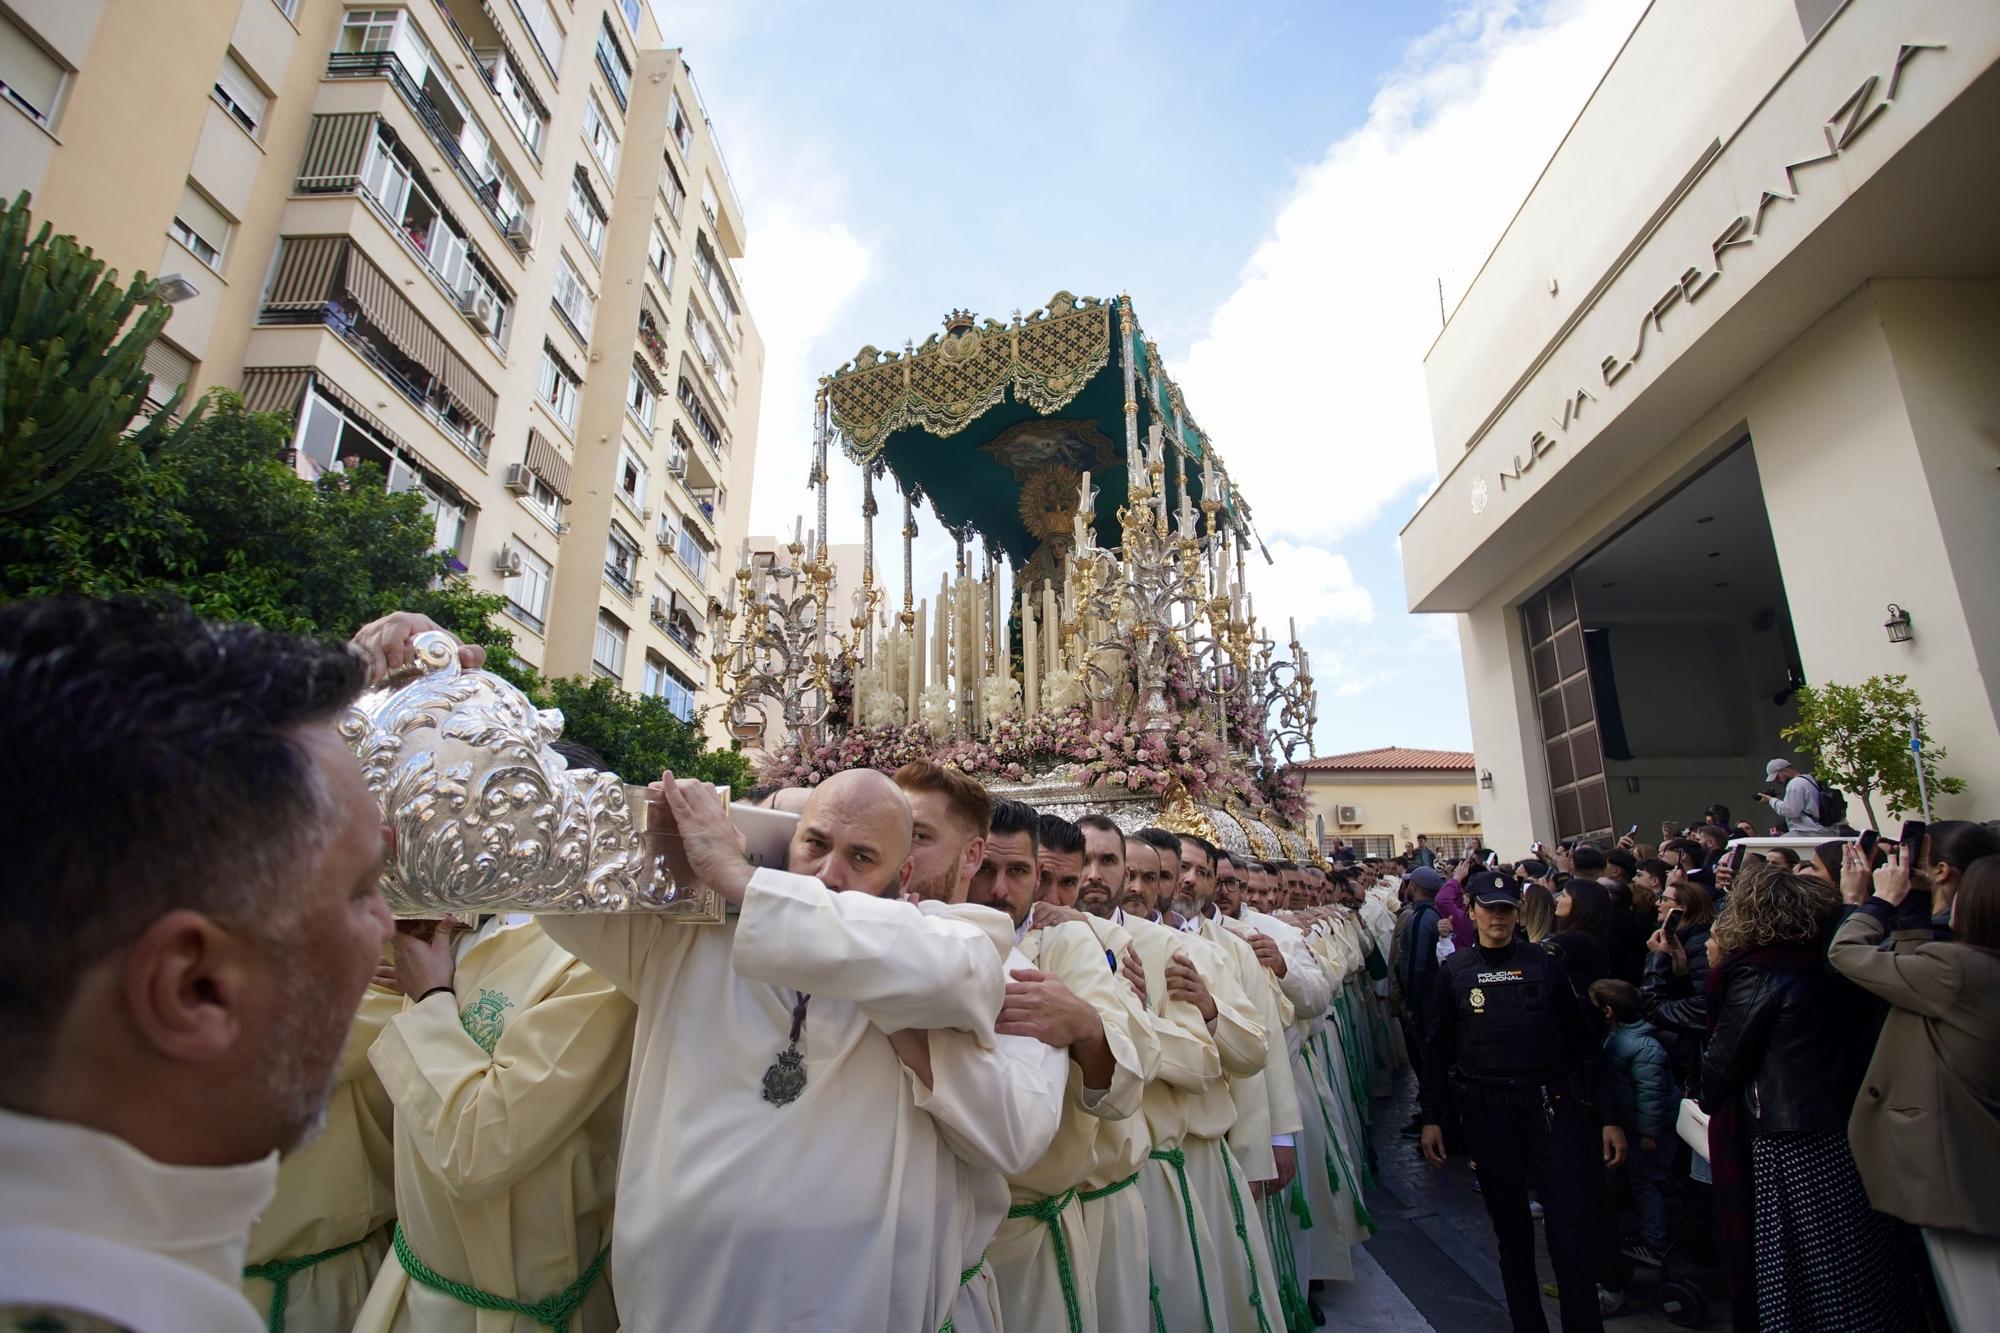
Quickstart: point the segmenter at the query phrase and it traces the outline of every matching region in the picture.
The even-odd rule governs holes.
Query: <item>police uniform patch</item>
[[[1469,992],[1469,1002],[1474,1011],[1483,1010],[1485,1003],[1485,996],[1483,990],[1476,986]]]

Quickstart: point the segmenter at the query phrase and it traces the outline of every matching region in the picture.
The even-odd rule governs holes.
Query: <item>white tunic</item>
[[[625,1329],[883,1330],[887,1333],[934,1333],[952,1311],[962,1269],[956,1241],[966,1225],[959,1163],[915,1098],[885,1032],[961,1028],[988,1045],[1003,992],[1000,952],[978,925],[925,914],[906,902],[830,890],[812,878],[761,869],[752,878],[739,915],[717,927],[686,927],[636,915],[542,917],[547,933],[634,998],[638,1009],[619,1182],[611,1275]],[[800,1044],[808,1080],[798,1100],[780,1107],[762,1100],[763,1075],[787,1044],[795,998],[812,995]]]
[[[0,1306],[44,1307],[96,1317],[130,1329],[200,1330],[204,1333],[260,1333],[266,1322],[240,1292],[241,1274],[250,1226],[275,1194],[279,1159],[275,1153],[257,1162],[228,1167],[188,1167],[159,1164],[117,1137],[84,1127],[0,1110],[0,1198],[5,1201],[5,1220],[0,1222]]]

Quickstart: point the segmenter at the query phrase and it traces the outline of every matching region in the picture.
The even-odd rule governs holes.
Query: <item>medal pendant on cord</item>
[[[779,1054],[763,1076],[763,1099],[775,1106],[784,1106],[796,1100],[804,1091],[807,1081],[803,1057],[799,1047],[810,995],[802,993],[795,1002],[787,1048]]]

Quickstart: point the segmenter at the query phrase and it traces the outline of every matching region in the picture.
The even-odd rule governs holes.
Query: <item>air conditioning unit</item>
[[[646,522],[651,521],[654,511],[653,506],[643,506],[641,510],[641,518],[642,522]]]
[[[662,550],[670,552],[675,549],[678,539],[676,531],[669,525],[664,522],[655,530],[656,542]]]
[[[1343,826],[1357,826],[1365,822],[1365,811],[1363,807],[1357,804],[1351,805],[1337,805],[1336,810],[1336,822]]]
[[[674,476],[683,478],[687,475],[688,465],[687,454],[685,450],[675,450],[669,457],[666,464],[667,471]]]
[[[667,622],[670,610],[668,600],[662,597],[655,596],[650,599],[650,615],[652,620],[663,625]]]
[[[457,302],[458,308],[468,321],[481,333],[488,334],[493,333],[495,314],[495,303],[492,294],[481,287],[461,292]]]
[[[1480,820],[1479,811],[1477,805],[1468,803],[1455,803],[1454,808],[1455,821],[1459,825],[1463,826],[1479,824]]]
[[[494,564],[494,571],[509,577],[519,577],[524,571],[524,560],[520,553],[509,546],[503,545],[495,555]]]
[[[505,237],[509,244],[519,253],[525,255],[533,250],[536,242],[537,230],[524,216],[517,214],[508,224],[505,230]]]
[[[533,475],[525,464],[511,464],[507,469],[503,483],[509,491],[521,495],[531,494],[533,487]]]

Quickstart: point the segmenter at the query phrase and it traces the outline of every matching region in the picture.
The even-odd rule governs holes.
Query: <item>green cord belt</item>
[[[1250,1241],[1245,1214],[1237,1182],[1235,1168],[1225,1147],[1221,1153],[1233,1217],[1235,1231],[1242,1245],[1249,1273],[1249,1299],[1257,1318],[1260,1333],[1272,1333],[1263,1306],[1261,1288],[1253,1247]]]
[[[1308,1333],[1314,1326],[1309,1303],[1299,1287],[1296,1255],[1284,1215],[1285,1206],[1274,1191],[1264,1199],[1264,1222],[1271,1241],[1273,1263],[1277,1273],[1280,1300],[1288,1333]],[[1296,1190],[1296,1177],[1290,1188]]]
[[[582,1305],[603,1270],[610,1253],[609,1244],[602,1249],[579,1277],[562,1291],[541,1301],[529,1303],[497,1295],[441,1276],[423,1264],[410,1247],[399,1221],[393,1232],[393,1248],[399,1263],[413,1280],[469,1306],[523,1317],[558,1333],[567,1328],[571,1318]]]
[[[1199,1290],[1202,1302],[1205,1327],[1209,1333],[1214,1333],[1214,1325],[1202,1261],[1199,1231],[1194,1214],[1186,1167],[1186,1156],[1181,1148],[1155,1149],[1149,1154],[1151,1159],[1167,1163],[1176,1173],[1181,1193],[1186,1223],[1191,1244]]]
[[[962,1270],[958,1284],[960,1291],[985,1268],[986,1256],[983,1252],[978,1261],[973,1265]],[[937,1333],[955,1333],[955,1314],[947,1317]]]
[[[311,1255],[274,1259],[243,1267],[243,1278],[259,1278],[272,1283],[266,1326],[269,1333],[282,1333],[285,1328],[289,1293],[289,1282],[292,1277],[323,1262],[360,1246],[368,1238],[364,1238]]]
[[[1080,1202],[1092,1202],[1118,1193],[1134,1185],[1139,1180],[1139,1173],[1135,1171],[1132,1175],[1106,1186],[1093,1190],[1082,1191],[1076,1196]]]
[[[1061,1215],[1078,1197],[1077,1189],[1072,1188],[1059,1195],[1011,1207],[1007,1215],[1008,1219],[1030,1218],[1046,1225],[1050,1233],[1057,1269],[1058,1278],[1065,1308],[1069,1333],[1082,1333],[1083,1319],[1069,1247],[1061,1225]]]

